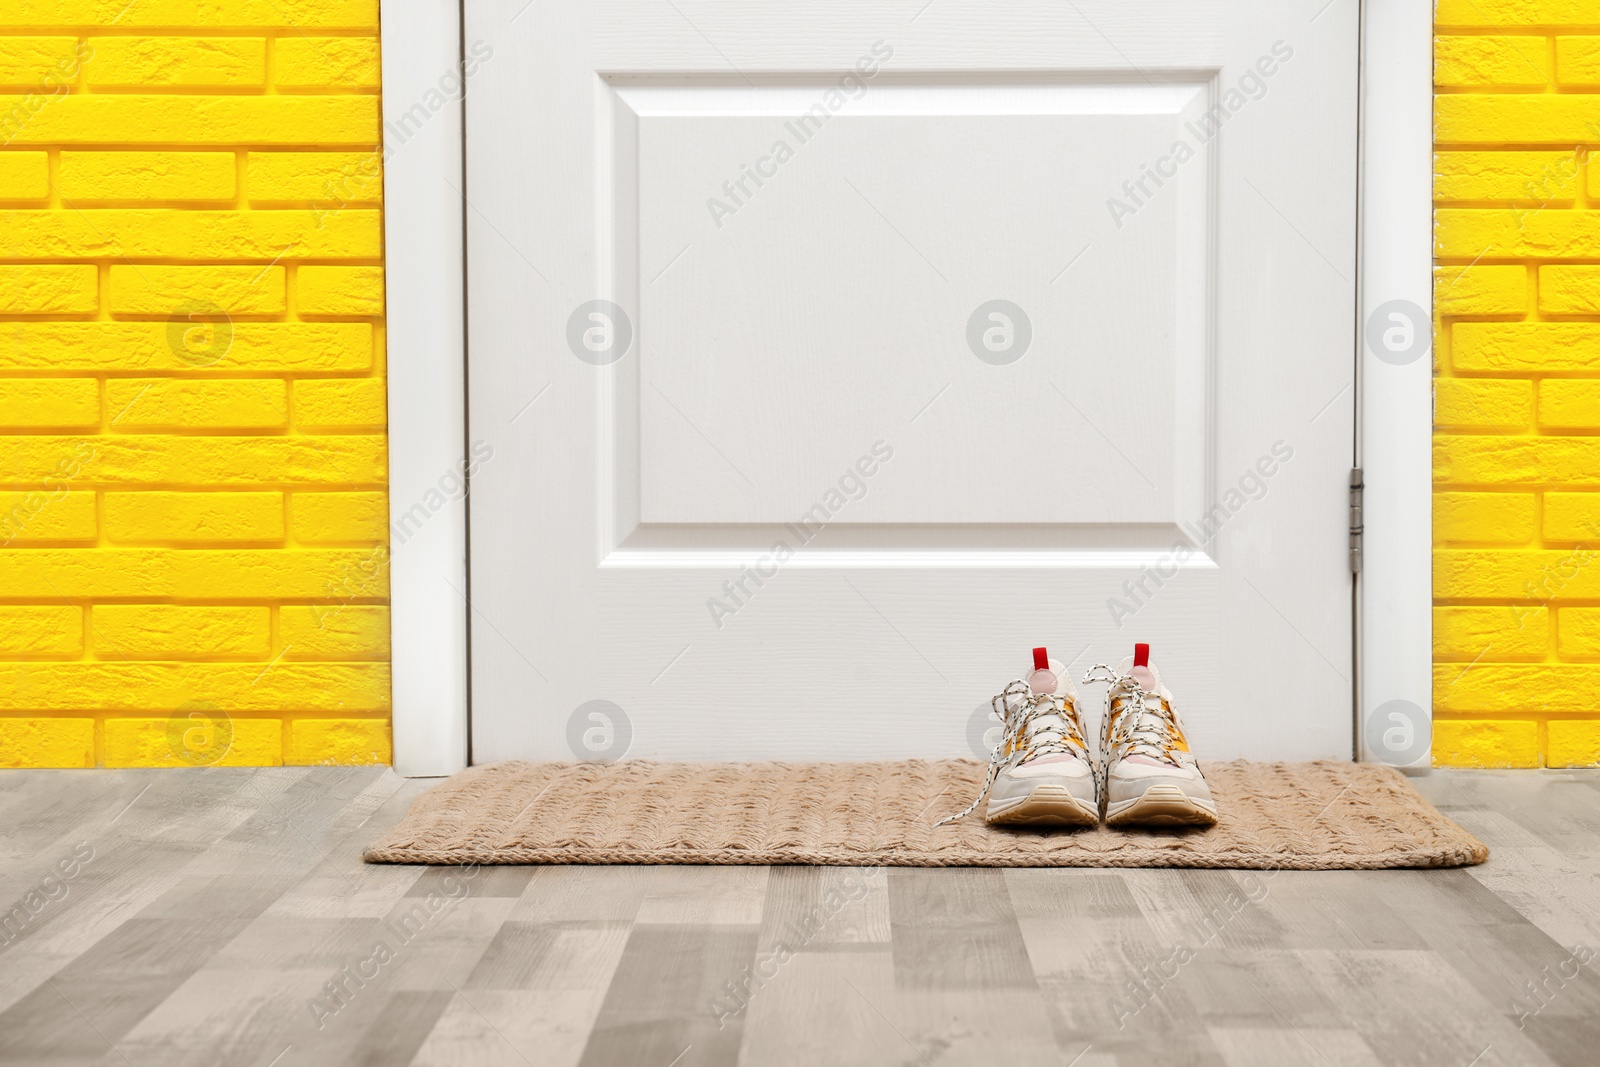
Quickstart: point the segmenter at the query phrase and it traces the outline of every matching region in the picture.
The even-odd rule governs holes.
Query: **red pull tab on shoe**
[[[1048,669],[1049,665],[1047,651],[1046,647],[1036,647],[1032,651],[1034,669],[1039,670]]]
[[[1149,643],[1135,643],[1133,667],[1148,667],[1150,647]]]

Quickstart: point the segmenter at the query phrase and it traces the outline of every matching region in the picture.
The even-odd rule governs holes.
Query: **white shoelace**
[[[1123,756],[1144,755],[1173,766],[1179,766],[1172,754],[1175,737],[1180,733],[1176,712],[1160,694],[1147,693],[1142,684],[1130,674],[1117,674],[1106,664],[1097,664],[1084,675],[1084,684],[1103,682],[1109,683],[1101,736],[1102,757],[1107,758],[1115,751]],[[1118,688],[1132,707],[1113,715]],[[1147,702],[1147,696],[1154,696],[1154,706]],[[1113,720],[1117,723],[1115,731],[1110,731]]]
[[[973,812],[986,798],[1000,772],[1019,753],[1018,763],[1045,755],[1065,754],[1083,757],[1088,749],[1063,696],[1034,694],[1022,679],[1011,681],[991,702],[994,713],[1005,723],[1002,736],[992,750],[986,780],[977,798],[963,811],[943,818],[933,825],[939,826],[962,819]],[[1052,716],[1059,720],[1058,725],[1042,721]]]

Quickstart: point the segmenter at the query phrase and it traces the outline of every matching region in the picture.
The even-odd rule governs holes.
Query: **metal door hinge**
[[[1352,574],[1360,574],[1362,567],[1363,513],[1363,495],[1364,483],[1362,468],[1353,468],[1350,473],[1349,482],[1349,553],[1350,569]]]

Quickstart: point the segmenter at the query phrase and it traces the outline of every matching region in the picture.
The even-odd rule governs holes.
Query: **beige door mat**
[[[1337,762],[1204,764],[1221,815],[1218,826],[1202,831],[1081,830],[1076,832],[987,827],[977,813],[953,825],[934,827],[936,820],[965,807],[981,787],[986,765],[967,760],[840,763],[690,764],[641,761],[573,764],[509,762],[470,768],[420,796],[397,827],[364,854],[368,862],[447,864],[790,864],[873,866],[1169,867],[1327,869],[1461,866],[1484,862],[1489,850],[1421,797],[1400,773],[1386,766]]]

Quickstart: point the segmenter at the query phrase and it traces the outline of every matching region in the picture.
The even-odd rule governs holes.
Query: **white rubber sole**
[[[986,810],[985,822],[995,825],[1018,825],[1084,827],[1097,825],[1100,820],[1098,809],[1075,796],[1062,785],[1040,784],[1025,795],[998,802],[991,799]]]
[[[1151,785],[1142,795],[1107,807],[1105,822],[1108,828],[1133,825],[1151,827],[1209,827],[1217,824],[1217,814],[1214,804],[1187,795],[1178,786],[1167,784]]]

